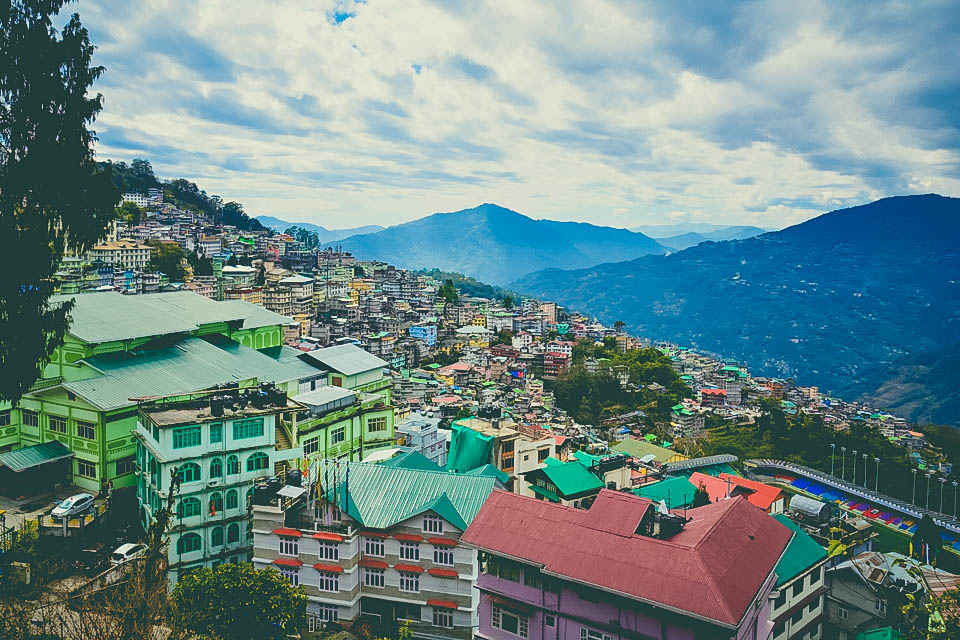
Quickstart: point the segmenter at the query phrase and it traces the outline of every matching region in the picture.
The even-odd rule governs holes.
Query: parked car
[[[83,513],[92,508],[94,503],[94,496],[87,493],[79,493],[65,499],[61,502],[52,510],[51,515],[56,519],[65,518]]]
[[[126,543],[117,548],[110,556],[110,563],[115,566],[126,563],[130,560],[141,556],[146,552],[147,548],[145,544]]]

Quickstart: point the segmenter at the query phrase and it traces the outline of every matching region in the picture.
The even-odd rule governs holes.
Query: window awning
[[[546,489],[530,483],[529,488],[535,493],[541,495],[551,501],[556,503],[560,503],[562,499],[560,496]]]
[[[11,451],[0,454],[0,465],[4,466],[15,472],[21,472],[47,463],[54,462],[72,457],[74,453],[58,440],[48,442]]]

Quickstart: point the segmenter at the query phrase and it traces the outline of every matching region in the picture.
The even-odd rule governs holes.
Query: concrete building
[[[445,467],[447,456],[447,443],[446,438],[440,435],[438,426],[441,419],[428,417],[414,412],[404,420],[396,425],[396,431],[398,436],[404,436],[407,441],[405,444],[422,454],[426,458],[440,467]]]
[[[287,393],[272,387],[256,387],[224,397],[215,392],[140,404],[135,436],[137,443],[137,493],[142,523],[146,529],[172,489],[176,494],[175,510],[168,536],[168,578],[172,584],[186,572],[196,568],[214,566],[226,562],[245,562],[251,559],[252,541],[249,507],[255,480],[272,475],[275,461],[280,452],[275,451],[276,432],[290,427],[282,424],[282,415],[298,407],[287,400]]]
[[[88,253],[88,259],[92,261],[98,261],[120,268],[142,270],[147,268],[151,255],[151,247],[132,240],[116,240],[95,245]]]
[[[292,440],[307,459],[344,459],[352,461],[361,461],[370,454],[393,446],[395,442],[393,408],[383,396],[336,386],[316,385],[313,389],[295,396],[294,400],[304,407],[300,412]]]
[[[780,523],[795,532],[786,551],[776,567],[777,579],[775,590],[771,595],[773,599],[770,609],[770,618],[774,625],[771,640],[820,640],[823,633],[826,585],[824,577],[824,568],[827,561],[827,551],[787,517],[781,514],[774,516]]]
[[[275,566],[289,581],[302,587],[307,595],[308,633],[319,633],[328,622],[348,623],[359,618],[375,626],[376,634],[395,638],[396,626],[406,622],[415,638],[470,640],[479,622],[477,615],[479,595],[472,587],[478,572],[476,553],[460,545],[460,537],[494,487],[494,479],[365,463],[334,464],[327,462],[311,471],[312,483],[294,499],[275,494],[256,497],[253,509],[254,565],[260,568]],[[322,487],[322,500],[314,499],[318,480]]]

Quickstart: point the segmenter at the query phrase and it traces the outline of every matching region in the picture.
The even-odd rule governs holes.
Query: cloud
[[[160,175],[193,179],[209,192],[243,202],[249,211],[339,227],[368,223],[386,224],[493,200],[537,217],[578,220],[627,227],[669,219],[784,227],[829,209],[894,194],[933,191],[960,196],[960,69],[945,52],[960,34],[960,15],[950,3],[871,2],[868,11],[855,4],[775,1],[709,8],[702,3],[619,0],[570,0],[561,4],[390,0],[320,0],[309,8],[289,0],[268,3],[240,0],[191,3],[173,0],[108,1],[78,5],[98,49],[94,60],[108,69],[95,89],[105,94],[105,107],[96,124],[99,158],[149,157]]]

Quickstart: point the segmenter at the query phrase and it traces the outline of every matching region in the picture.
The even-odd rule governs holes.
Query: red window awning
[[[273,564],[283,566],[295,567],[299,567],[303,565],[303,562],[296,558],[278,558],[273,560]]]
[[[312,535],[314,539],[338,542],[343,542],[343,536],[335,533],[329,532],[319,532]]]
[[[385,538],[389,537],[389,533],[378,531],[364,530],[360,532],[360,536],[368,537]]]
[[[423,573],[424,569],[422,567],[415,565],[401,564],[397,564],[393,567],[398,571],[414,573]]]
[[[379,569],[385,569],[389,567],[388,563],[378,560],[363,558],[357,563],[362,567],[374,568]]]
[[[299,530],[290,528],[277,528],[272,531],[273,534],[284,536],[293,537],[300,537],[303,535]]]
[[[427,605],[429,606],[442,608],[457,609],[457,604],[452,601],[438,600],[434,600],[430,599],[432,600],[427,600]]]
[[[459,576],[458,572],[454,570],[434,567],[428,570],[429,574],[437,577],[448,578],[458,578]]]
[[[317,563],[312,566],[318,571],[322,571],[336,573],[343,573],[343,568],[337,565],[334,565]]]
[[[412,542],[419,542],[423,541],[423,537],[419,535],[398,533],[393,536],[398,540]]]
[[[456,540],[447,538],[437,537],[431,537],[426,540],[430,543],[439,546],[447,546],[454,547],[458,544]]]

